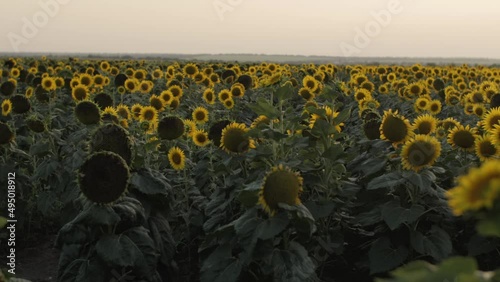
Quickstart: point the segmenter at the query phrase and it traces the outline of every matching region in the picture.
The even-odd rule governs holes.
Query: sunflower
[[[359,89],[355,92],[354,97],[358,102],[364,99],[368,98],[372,98],[371,92],[367,90],[362,88],[363,89]]]
[[[222,132],[225,127],[231,124],[232,123],[228,120],[221,120],[212,125],[209,130],[208,136],[209,138],[215,146],[220,147],[221,143]]]
[[[465,128],[463,125],[459,125],[450,131],[448,135],[448,143],[455,147],[466,150],[473,150],[476,138],[477,139],[476,130],[468,125]]]
[[[238,97],[240,98],[244,96],[245,91],[245,87],[240,83],[234,83],[230,90],[233,97]]]
[[[131,78],[127,78],[129,79],[126,79],[123,86],[125,87],[125,89],[131,93],[135,92],[139,87],[139,81],[137,79]]]
[[[8,124],[6,124],[0,121],[0,145],[2,145],[10,143],[14,138],[14,133]]]
[[[98,105],[91,101],[86,100],[78,103],[75,108],[75,115],[80,122],[86,125],[96,124],[100,122],[101,118],[100,110],[98,106]]]
[[[319,82],[312,76],[310,75],[308,75],[304,77],[302,83],[303,87],[309,90],[312,92],[316,91],[319,86]]]
[[[192,116],[193,120],[197,123],[202,124],[206,123],[209,119],[209,114],[207,109],[203,107],[198,107],[193,111]]]
[[[247,151],[252,148],[255,148],[254,141],[249,137],[245,135],[249,130],[244,124],[238,123],[233,122],[222,130],[221,137],[221,142],[220,147],[229,153],[243,153]]]
[[[169,150],[168,155],[168,157],[170,165],[176,170],[183,170],[185,167],[185,160],[186,158],[184,152],[178,147],[173,147]]]
[[[232,95],[230,91],[226,89],[219,91],[218,97],[219,101],[224,102],[225,100],[232,99]]]
[[[178,85],[171,85],[168,89],[172,94],[174,97],[175,98],[181,98],[183,96],[183,92],[182,88]]]
[[[173,140],[178,138],[184,134],[185,130],[184,122],[179,118],[174,116],[170,116],[168,117],[164,117],[158,124],[158,134],[160,138],[160,139]]]
[[[440,113],[442,108],[441,102],[438,100],[431,100],[429,106],[428,105],[428,110],[432,115],[436,115]]]
[[[270,216],[274,216],[279,207],[279,203],[283,203],[289,205],[300,205],[301,203],[299,196],[303,191],[303,180],[298,172],[293,172],[291,169],[280,164],[279,166],[275,166],[265,177],[259,192],[259,203]]]
[[[6,99],[2,102],[1,106],[2,110],[2,115],[5,116],[9,115],[11,113],[12,109],[12,101],[11,103],[10,99]]]
[[[150,105],[154,107],[156,110],[160,112],[164,110],[165,108],[166,102],[162,99],[159,97],[155,95],[152,95],[149,100],[150,101]]]
[[[191,119],[186,119],[183,121],[185,126],[187,136],[192,137],[192,134],[197,130],[197,126],[196,122],[195,122]]]
[[[500,124],[500,107],[498,107],[492,109],[485,114],[481,122],[483,128],[487,131],[493,130],[495,126],[496,125]]]
[[[250,128],[255,128],[262,124],[268,124],[270,121],[268,117],[264,115],[261,115],[254,119],[254,120],[250,126]]]
[[[432,166],[441,153],[441,145],[439,141],[434,137],[426,135],[418,134],[413,137],[403,145],[401,153],[402,164],[404,169],[418,171],[427,166]]]
[[[184,75],[190,77],[194,77],[199,71],[198,67],[195,64],[189,63],[185,65],[183,69],[183,73],[186,74]]]
[[[26,121],[28,128],[32,131],[36,133],[40,133],[45,131],[46,129],[45,123],[39,118],[35,116],[30,116]]]
[[[78,181],[80,189],[84,196],[89,200],[98,204],[110,204],[121,198],[126,193],[130,177],[129,168],[123,159],[115,153],[105,151],[92,154],[78,170]]]
[[[380,136],[382,140],[387,140],[391,142],[395,147],[399,144],[404,143],[409,140],[412,136],[411,126],[408,120],[403,116],[399,115],[397,110],[393,113],[391,109],[387,111],[384,111],[384,115],[380,127]]]
[[[133,152],[132,151],[132,141],[127,130],[120,126],[115,124],[107,124],[100,127],[92,134],[90,142],[90,151],[93,152],[107,151],[112,152],[118,155],[129,165],[131,164]]]
[[[27,112],[31,109],[31,105],[29,101],[25,96],[20,94],[17,94],[10,98],[10,102],[12,103],[12,112],[16,114],[23,114]]]
[[[227,109],[231,109],[233,108],[235,104],[233,99],[227,99],[229,100],[225,100],[223,103],[224,107]]]
[[[142,105],[140,104],[134,104],[131,108],[132,116],[134,119],[139,120],[140,115],[142,110]]]
[[[427,135],[431,134],[435,132],[436,128],[437,121],[433,116],[426,114],[427,115],[422,115],[416,118],[412,126],[413,131],[417,134]]]
[[[298,94],[307,101],[312,101],[315,97],[315,93],[310,90],[309,88],[303,87],[299,89]]]
[[[211,88],[207,88],[203,93],[203,98],[206,103],[210,104],[214,104],[215,102],[215,94],[213,89]]]
[[[121,104],[117,106],[116,111],[118,115],[119,116],[124,119],[129,120],[131,117],[131,113],[127,105],[125,105]]]
[[[456,127],[460,125],[460,123],[456,120],[453,118],[445,118],[447,119],[438,122],[438,127],[442,127],[446,130],[448,131],[451,130]]]
[[[491,160],[486,162],[479,168],[472,168],[467,175],[461,176],[458,180],[458,185],[450,190],[447,191],[448,203],[455,215],[459,216],[469,211],[477,211],[484,208],[491,209],[496,201],[500,192],[500,160]]]
[[[89,92],[87,87],[86,86],[81,84],[82,85],[78,85],[72,89],[72,98],[76,101],[82,101],[87,99],[88,97]]]
[[[105,84],[105,77],[101,75],[98,74],[93,77],[94,85],[97,87],[103,87]]]
[[[82,84],[88,87],[90,87],[93,83],[93,79],[91,75],[85,73],[80,75],[79,80],[80,84]]]
[[[140,82],[138,87],[140,92],[144,94],[146,94],[150,92],[154,86],[152,82],[148,80],[144,80]]]
[[[210,141],[208,137],[208,134],[203,130],[197,130],[192,133],[192,139],[195,144],[200,147],[203,147],[207,145]]]
[[[489,135],[482,135],[484,136],[479,136],[475,141],[475,151],[480,160],[484,162],[492,158],[493,157],[498,157],[500,147],[495,146],[495,144],[491,136]]]
[[[490,131],[491,135],[491,139],[494,145],[495,144],[500,150],[500,125],[496,125],[494,129]]]
[[[170,103],[169,105],[171,110],[175,110],[179,107],[180,103],[180,99],[179,98],[175,98],[175,96]]]
[[[31,98],[34,92],[34,88],[32,87],[28,87],[26,90],[25,95],[28,99]]]
[[[145,106],[143,107],[142,107],[139,118],[139,122],[140,121],[156,122],[158,119],[158,111],[152,106]]]
[[[51,91],[56,90],[56,85],[55,80],[51,77],[47,77],[43,78],[41,83],[42,87],[45,91]]]
[[[418,111],[425,111],[429,109],[430,101],[427,97],[419,97],[415,102],[415,107],[417,110]]]
[[[473,108],[473,111],[476,116],[481,117],[485,114],[486,110],[483,104],[475,104]]]
[[[322,108],[325,112],[325,117],[320,116],[320,115],[315,113],[313,114],[312,115],[310,119],[309,126],[312,130],[317,120],[321,119],[324,120],[326,116],[326,120],[331,124],[334,125],[337,132],[341,132],[342,128],[340,127],[344,125],[343,123],[339,124],[335,124],[335,119],[339,114],[339,112],[334,111],[328,106],[323,106]]]

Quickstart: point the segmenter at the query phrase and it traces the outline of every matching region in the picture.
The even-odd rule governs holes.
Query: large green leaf
[[[391,230],[396,230],[402,223],[410,224],[414,222],[425,212],[425,208],[420,205],[413,205],[409,208],[404,208],[400,206],[400,200],[394,200],[383,205],[382,210],[382,217]]]
[[[369,252],[369,257],[370,273],[372,274],[384,272],[391,270],[400,265],[407,259],[409,252],[407,247],[402,245],[396,246],[392,246],[390,239],[387,237],[382,237],[373,242]]]
[[[315,271],[316,267],[312,260],[309,256],[307,250],[300,244],[298,242],[292,241],[288,250],[276,250],[273,252],[272,261],[274,273],[274,281],[292,282],[313,281],[316,277]]]
[[[369,190],[373,190],[383,188],[389,188],[394,187],[403,183],[406,181],[398,172],[390,172],[392,173],[385,174],[375,178],[370,181],[367,185],[367,189]]]
[[[128,236],[122,235],[106,235],[100,238],[95,247],[97,253],[101,259],[110,265],[115,266],[119,266],[123,267],[130,266],[134,266],[137,260],[144,258],[140,250]]]
[[[280,115],[279,111],[273,106],[269,103],[269,101],[262,97],[259,97],[256,102],[256,103],[252,104],[248,104],[248,107],[252,110],[258,115],[263,115],[267,117],[272,120],[273,119],[278,118]]]
[[[259,238],[263,240],[271,239],[275,236],[282,232],[288,226],[289,222],[288,214],[284,212],[280,212],[276,216],[268,218],[268,219],[258,225],[257,229],[257,233]]]
[[[450,236],[442,229],[436,225],[433,225],[428,233],[424,235],[418,231],[411,232],[411,244],[414,249],[421,254],[428,255],[439,261],[440,261],[447,257],[451,254],[452,250],[452,245]]]
[[[137,190],[147,195],[161,195],[166,196],[170,193],[171,188],[166,178],[163,174],[156,171],[149,169],[142,169],[133,173],[130,181],[134,186]]]

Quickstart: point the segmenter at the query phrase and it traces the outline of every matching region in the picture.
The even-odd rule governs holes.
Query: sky
[[[447,57],[500,58],[500,1],[495,0],[270,0],[29,0],[0,1],[0,52],[141,53],[211,54],[265,54],[376,57]]]

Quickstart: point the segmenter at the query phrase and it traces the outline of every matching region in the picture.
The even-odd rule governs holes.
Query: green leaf
[[[317,203],[312,201],[311,201],[304,204],[310,212],[315,220],[329,216],[333,211],[335,207],[335,204],[330,201],[325,200]]]
[[[340,124],[344,122],[349,118],[351,114],[351,110],[349,109],[345,109],[341,111],[338,116],[334,118],[334,123],[336,124]]]
[[[436,225],[433,225],[430,231],[425,235],[417,231],[412,232],[410,238],[412,247],[419,253],[424,255],[428,255],[439,261],[440,261],[447,257],[451,254],[452,250],[452,245],[450,236],[442,229]]]
[[[129,266],[135,266],[135,262],[139,259],[143,257],[141,252],[131,239],[127,236],[123,235],[106,235],[99,239],[99,240],[95,246],[97,253],[101,259],[107,263],[112,266],[120,266],[124,267]]]
[[[472,237],[468,244],[467,243],[468,256],[472,256],[474,257],[483,254],[488,253],[496,249],[498,245],[498,240],[483,237],[477,234],[476,234],[472,236]]]
[[[167,180],[164,175],[156,171],[149,169],[142,169],[133,173],[130,181],[134,186],[137,190],[147,195],[160,195],[167,196],[171,190],[171,186],[168,184]]]
[[[316,230],[315,222],[314,218],[309,210],[303,204],[295,205],[288,205],[284,203],[278,203],[279,207],[289,211],[294,215],[292,222],[297,231],[305,234],[310,237]]]
[[[82,223],[90,225],[101,225],[112,226],[116,224],[120,221],[120,217],[111,207],[107,206],[102,206],[97,204],[93,204],[93,205],[86,209],[77,216],[72,222],[76,224],[77,223]]]
[[[288,250],[284,250],[274,249],[272,257],[272,263],[274,275],[274,281],[292,282],[311,281],[316,281],[313,279],[317,279],[315,272],[316,268],[306,249],[300,244],[298,242],[292,241]]]
[[[242,265],[241,261],[237,259],[233,259],[231,263],[215,278],[214,282],[227,282],[238,281],[242,268],[243,265]]]
[[[401,184],[405,182],[405,179],[401,176],[399,172],[390,172],[392,173],[385,174],[375,178],[370,181],[367,185],[367,190],[373,190],[383,188],[390,188]]]
[[[344,153],[344,151],[343,147],[339,144],[335,144],[328,148],[322,155],[322,157],[328,159],[332,161],[337,161],[339,156]]]
[[[367,177],[371,175],[376,173],[385,168],[387,161],[386,159],[375,158],[371,158],[361,163],[355,170],[363,173],[365,177]],[[388,186],[387,184],[386,187]]]
[[[277,89],[274,95],[278,100],[279,101],[290,99],[297,95],[293,90],[293,86],[292,86],[288,83],[284,85]]]
[[[253,104],[249,104],[248,107],[252,110],[258,115],[264,115],[270,119],[274,119],[280,116],[280,114],[276,108],[269,103],[265,98],[261,97],[257,99],[256,103]]]
[[[287,213],[281,212],[275,216],[270,218],[259,224],[257,228],[257,234],[260,239],[265,240],[271,239],[275,236],[282,232],[287,227],[289,223],[289,219]]]
[[[396,247],[393,247],[389,238],[387,237],[382,237],[373,242],[369,252],[370,270],[370,274],[385,272],[395,268],[403,263],[407,259],[409,252],[406,246],[401,245]]]
[[[153,275],[157,267],[159,257],[160,257],[159,251],[157,250],[153,241],[149,235],[149,231],[141,226],[129,229],[123,233],[125,235],[133,242],[142,255],[137,257],[138,258],[135,262],[136,268],[141,275],[150,279],[151,275]]]
[[[315,121],[314,126],[311,131],[311,134],[315,137],[319,138],[320,137],[328,138],[331,135],[337,132],[337,131],[334,126],[327,121],[322,119],[319,119]]]
[[[420,205],[413,205],[409,208],[404,208],[400,206],[399,200],[395,200],[387,203],[382,207],[382,217],[391,230],[396,230],[402,223],[410,224],[414,222],[425,212],[425,208]]]

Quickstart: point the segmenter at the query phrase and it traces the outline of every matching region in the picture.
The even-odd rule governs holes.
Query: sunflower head
[[[202,124],[206,123],[208,121],[209,117],[208,111],[206,108],[202,107],[198,107],[193,111],[192,116],[193,120],[197,123]]]
[[[91,155],[80,168],[78,172],[78,181],[80,189],[84,196],[89,200],[98,204],[110,204],[121,198],[126,193],[130,176],[129,168],[123,159],[117,154],[110,152],[99,152]]]
[[[215,102],[215,93],[213,89],[211,88],[207,88],[203,93],[203,98],[206,103],[210,104],[214,104]]]
[[[434,133],[436,129],[437,120],[432,116],[427,114],[428,115],[422,115],[416,118],[412,126],[413,132],[414,130],[415,134],[419,134],[428,135]]]
[[[80,122],[86,125],[96,124],[100,122],[101,120],[101,116],[99,107],[95,103],[91,101],[86,100],[78,103],[75,108],[75,115]]]
[[[459,125],[450,131],[448,135],[448,142],[454,147],[461,149],[470,151],[473,150],[476,138],[477,139],[476,130],[468,125],[465,128],[463,125]]]
[[[13,141],[15,135],[13,131],[8,124],[6,124],[0,121],[0,145],[2,145],[10,143],[12,141]]]
[[[380,128],[380,136],[382,140],[387,140],[391,142],[395,147],[399,144],[404,143],[410,139],[412,135],[411,126],[408,120],[402,116],[398,115],[398,111],[392,112],[392,110],[384,111],[384,114]]]
[[[12,101],[11,103],[10,99],[6,99],[2,102],[1,106],[2,110],[2,115],[5,116],[9,115],[11,113],[12,109]]]
[[[279,165],[280,166],[273,167],[271,171],[267,173],[259,192],[259,203],[269,215],[273,216],[279,210],[279,203],[282,203],[290,205],[297,205],[302,204],[299,197],[303,189],[303,180],[299,173],[293,172],[290,168]]]
[[[36,116],[32,116],[28,118],[27,118],[26,122],[29,129],[34,132],[36,133],[40,133],[45,131],[46,129],[45,123],[38,117]]]
[[[6,81],[0,85],[0,93],[5,96],[9,96],[13,94],[14,93],[16,88],[16,84],[14,82],[7,80],[9,81]]]
[[[490,160],[482,164],[481,168],[472,168],[467,175],[461,176],[458,180],[458,185],[452,189],[447,191],[448,203],[455,215],[459,216],[469,211],[477,211],[483,209],[491,209],[497,200],[500,192],[500,160]]]
[[[222,131],[221,142],[220,147],[224,149],[227,153],[242,153],[246,152],[250,149],[255,147],[254,142],[251,138],[245,135],[249,130],[244,124],[236,123],[232,123],[226,127]]]
[[[192,139],[196,146],[203,147],[210,143],[210,141],[208,137],[208,134],[203,130],[196,130],[191,134],[192,138]]]
[[[215,146],[220,147],[221,143],[222,132],[224,128],[226,128],[230,123],[231,125],[231,121],[227,120],[222,120],[217,122],[211,126],[208,135],[209,139],[212,141]]]
[[[418,134],[413,137],[408,141],[404,145],[401,152],[402,162],[403,168],[410,170],[418,171],[424,167],[433,165],[436,160],[439,156],[441,151],[441,145],[439,141],[434,137],[427,135]]]
[[[152,106],[146,106],[142,107],[139,118],[139,121],[156,122],[158,119],[158,111]]]
[[[499,125],[500,123],[500,108],[493,108],[485,114],[481,122],[484,129],[487,131],[494,129],[495,125]]]
[[[186,158],[183,150],[182,150],[178,147],[173,147],[169,150],[168,155],[168,157],[170,165],[176,170],[182,170],[185,168],[185,164]]]
[[[500,156],[499,151],[500,147],[496,146],[492,136],[490,135],[482,135],[484,136],[479,136],[475,141],[475,150],[476,154],[479,158],[483,162],[493,158],[496,157]]]
[[[101,110],[103,110],[108,107],[112,107],[113,105],[113,99],[109,94],[102,92],[103,93],[98,93],[98,94],[94,96],[94,102],[98,105]]]
[[[16,94],[10,98],[10,100],[12,104],[12,112],[16,113],[17,114],[22,114],[26,113],[31,110],[31,105],[29,101],[25,96],[20,94]]]
[[[369,140],[373,140],[380,139],[380,131],[379,129],[381,125],[381,123],[380,119],[372,119],[368,121],[365,121],[363,124],[363,130],[365,135]]]
[[[76,85],[72,90],[72,98],[76,101],[80,101],[88,99],[89,91],[86,85]]]
[[[132,142],[128,132],[121,126],[111,123],[100,127],[92,134],[90,142],[90,151],[93,152],[107,151],[112,152],[117,154],[130,166],[132,159]]]
[[[160,138],[161,139],[172,140],[176,139],[180,137],[184,134],[185,130],[184,123],[180,118],[174,116],[170,116],[168,117],[164,117],[158,124],[158,134]]]

